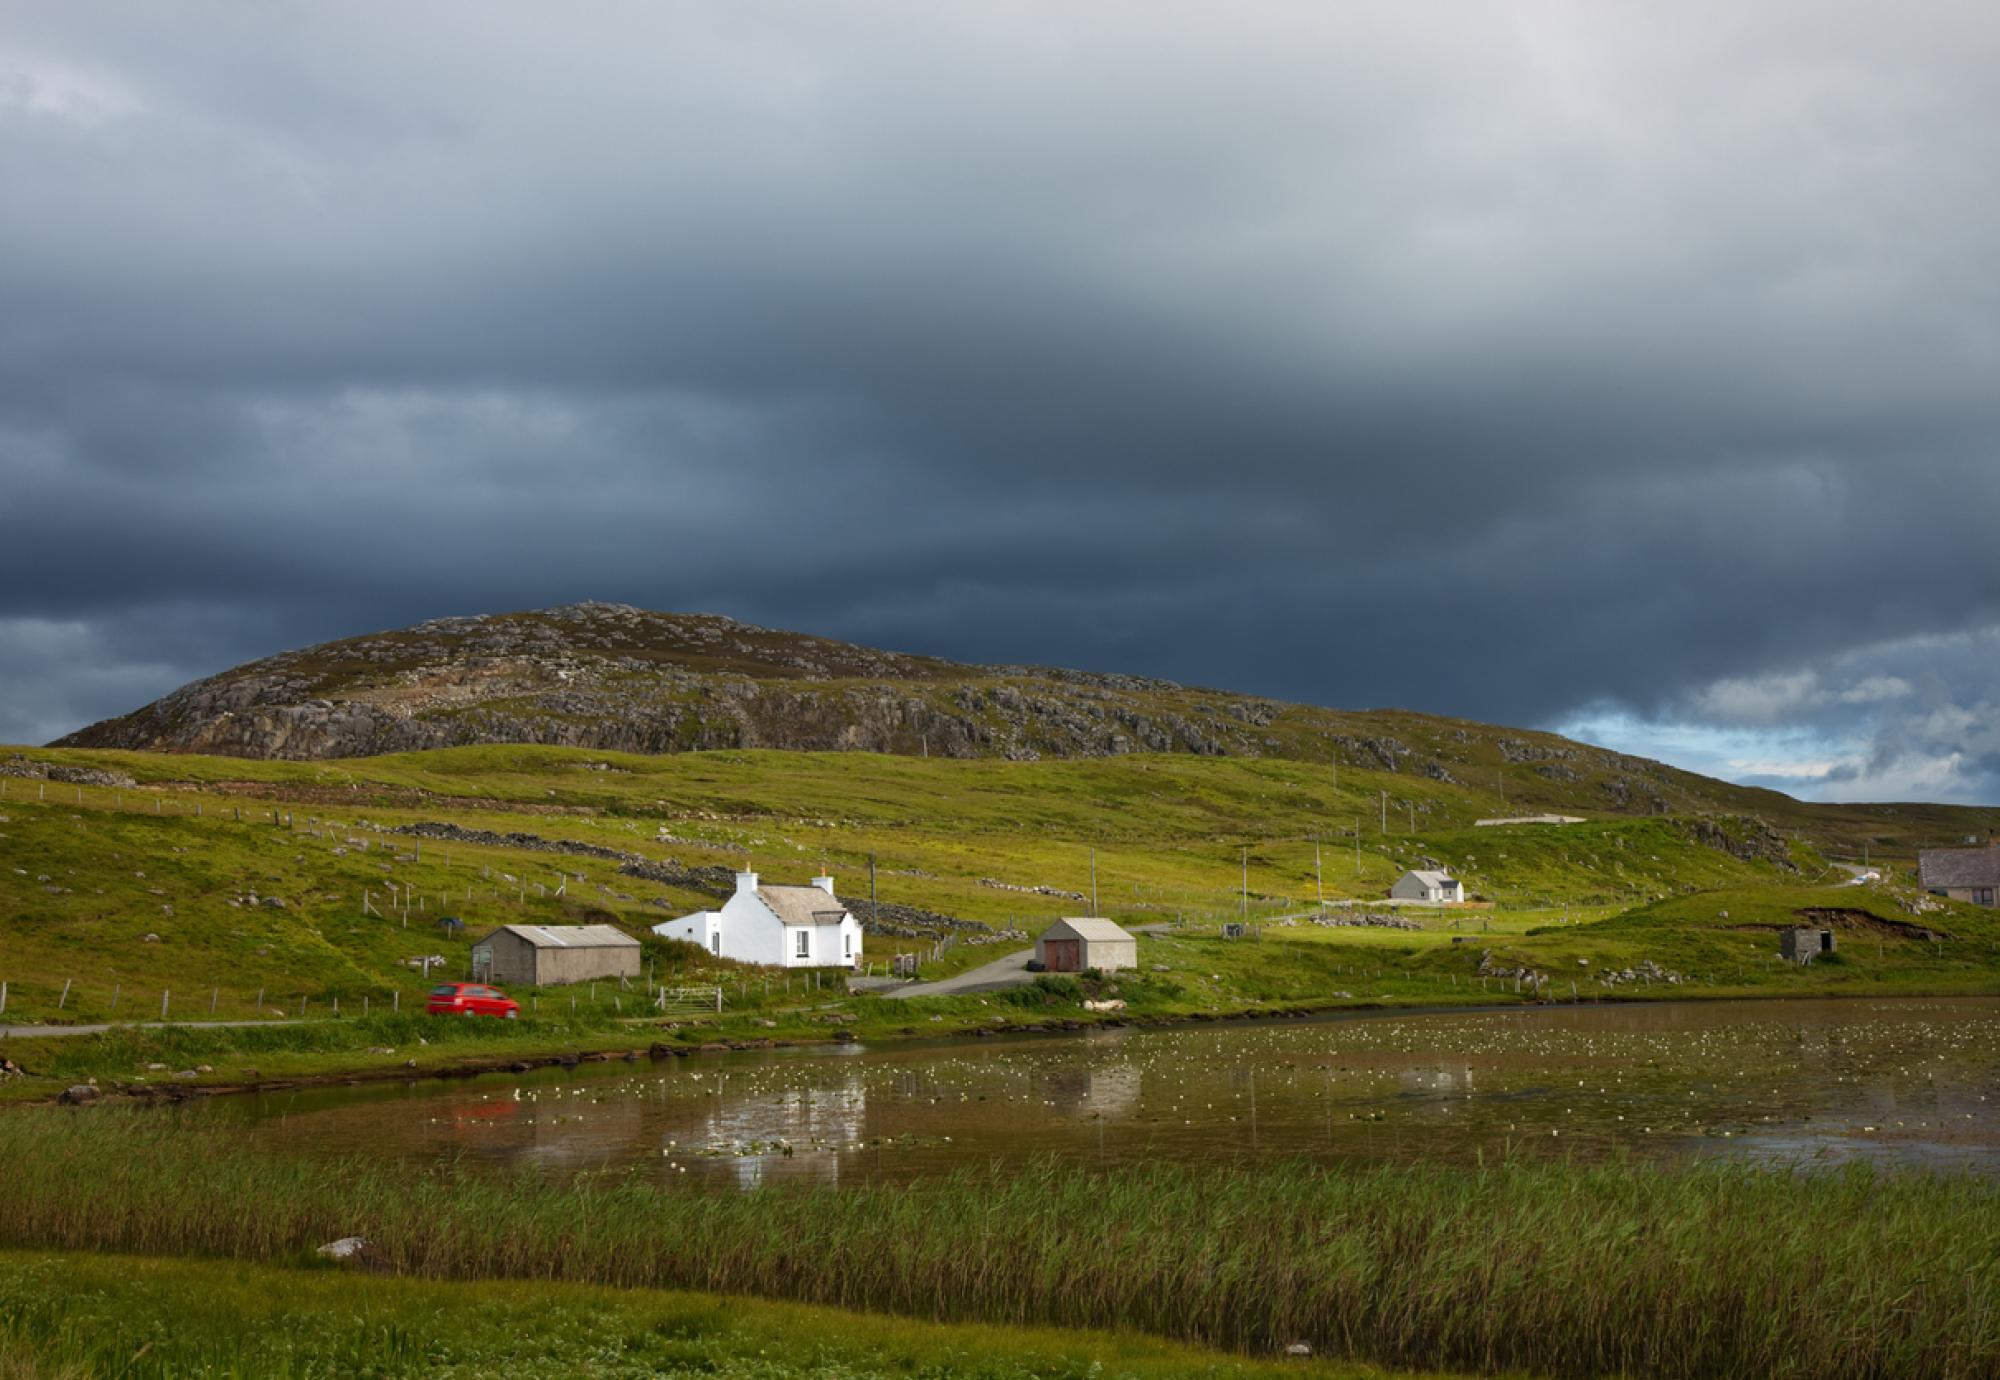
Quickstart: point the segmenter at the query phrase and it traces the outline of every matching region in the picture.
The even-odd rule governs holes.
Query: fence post
[[[4,1015],[7,1001],[7,983],[4,981],[0,981],[0,1015]]]
[[[71,980],[66,979],[61,994],[59,998],[58,1009],[62,1010],[66,1003],[67,995],[71,985]]]
[[[400,1007],[400,989],[396,989],[392,994],[392,1012],[399,1013]]]
[[[219,997],[219,987],[212,989],[210,1012],[213,1016],[216,1010]]]
[[[118,983],[114,983],[114,988],[112,996],[110,1009],[114,1012],[117,1006],[120,988]]]
[[[162,997],[160,1018],[164,1022],[168,1017],[170,990],[163,990]]]

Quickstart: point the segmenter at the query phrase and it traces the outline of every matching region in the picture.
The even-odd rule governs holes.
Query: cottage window
[[[796,931],[795,956],[800,959],[806,959],[810,957],[810,931],[803,929]]]
[[[720,935],[718,930],[711,934],[711,949],[712,953],[719,954],[720,946]]]
[[[1974,903],[1983,906],[1993,906],[1995,902],[1995,892],[1993,888],[1980,888],[1974,889],[1972,897]]]
[[[843,956],[849,958],[853,956],[853,938],[851,933],[843,935]]]

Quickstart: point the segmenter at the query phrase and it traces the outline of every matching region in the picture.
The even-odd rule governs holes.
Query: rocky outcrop
[[[1712,810],[1693,778],[1663,776],[1656,765],[1554,737],[1393,711],[1344,711],[1190,687],[1144,677],[1023,665],[978,665],[884,651],[705,615],[652,612],[617,604],[585,603],[538,611],[444,619],[287,652],[192,683],[126,716],[93,724],[57,744],[309,761],[488,744],[542,745],[646,754],[757,748],[1023,760],[1100,757],[1132,753],[1281,758],[1484,787],[1497,769],[1514,799],[1570,810],[1590,807],[1639,814]],[[91,773],[92,783],[129,785],[131,779],[85,767],[24,763],[15,774]]]
[[[651,753],[761,747],[1027,759],[1151,752],[1260,756],[1270,748],[1264,729],[1297,707],[1197,691],[1146,678],[1029,667],[982,667],[886,652],[758,627],[715,616],[653,613],[618,605],[586,604],[528,613],[447,619],[281,654],[191,684],[123,718],[93,724],[57,744],[307,760],[506,742]]]
[[[1799,870],[1785,837],[1775,829],[1759,820],[1737,817],[1701,817],[1686,821],[1682,826],[1683,832],[1694,842],[1726,853],[1742,861],[1767,863],[1782,871],[1795,872]]]

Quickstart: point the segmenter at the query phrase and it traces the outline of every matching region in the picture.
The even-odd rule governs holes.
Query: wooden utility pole
[[[1321,846],[1319,839],[1315,837],[1315,873],[1316,897],[1319,914],[1323,919],[1325,907],[1323,888]]]
[[[1355,870],[1357,878],[1361,875],[1361,826],[1357,817],[1354,827],[1355,849]]]
[[[1242,849],[1242,876],[1241,909],[1242,918],[1247,922],[1247,846]]]
[[[1380,793],[1381,800],[1380,809],[1381,831],[1384,836],[1386,836],[1386,789]]]
[[[1098,904],[1097,866],[1094,846],[1090,852],[1091,902],[1091,913],[1094,917],[1100,914]]]
[[[871,923],[876,923],[879,927],[879,911],[877,895],[876,870],[876,856],[872,851],[869,855],[870,911]]]

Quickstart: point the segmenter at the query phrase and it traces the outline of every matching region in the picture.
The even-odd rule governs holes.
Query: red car
[[[432,988],[426,1007],[426,1013],[436,1015],[489,1016],[510,1019],[518,1018],[520,1008],[517,1002],[494,987],[473,983],[447,983]]]

